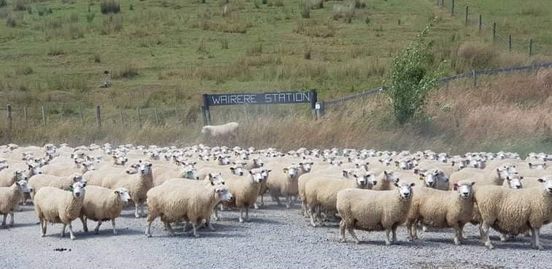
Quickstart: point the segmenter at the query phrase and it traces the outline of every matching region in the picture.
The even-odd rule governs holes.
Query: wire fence
[[[523,66],[515,66],[492,69],[475,70],[468,72],[451,76],[449,76],[438,79],[438,81],[442,86],[457,80],[468,79],[473,79],[473,85],[477,87],[478,79],[482,76],[490,76],[494,75],[515,73],[524,72],[535,72],[542,69],[552,68],[552,61],[547,63],[539,63]],[[327,101],[322,101],[319,106],[321,111],[317,114],[323,114],[326,109],[342,105],[350,101],[375,95],[380,93],[385,92],[386,86],[381,86],[379,87],[350,95]]]

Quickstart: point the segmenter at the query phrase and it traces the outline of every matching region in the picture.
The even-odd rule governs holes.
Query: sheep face
[[[262,169],[261,174],[263,176],[263,180],[266,181],[268,179],[269,173],[273,170],[266,169]]]
[[[400,183],[396,182],[395,185],[399,193],[400,198],[404,200],[410,199],[412,196],[412,187],[416,186],[415,185],[414,183],[409,183],[411,184],[405,183]]]
[[[393,171],[384,171],[383,174],[384,172],[384,177],[383,179],[387,181],[395,183],[398,182],[398,178],[397,177]]]
[[[86,183],[79,182],[75,182],[72,186],[72,191],[73,197],[77,198],[84,197],[85,193],[85,189]]]
[[[222,185],[217,185],[214,189],[215,194],[217,199],[225,202],[228,201],[230,201],[233,197],[229,190],[226,186]]]
[[[29,178],[35,175],[42,174],[43,174],[42,168],[40,166],[36,165],[29,165],[28,168],[28,176]]]
[[[208,179],[211,183],[213,185],[224,185],[225,183],[225,182],[221,174],[219,173],[217,174],[209,173],[207,177],[208,177]]]
[[[151,175],[152,171],[152,164],[148,162],[144,162],[140,161],[139,160],[138,169],[141,175]]]
[[[521,180],[524,178],[522,176],[514,175],[515,176],[510,176],[506,177],[507,183],[508,181],[508,186],[513,189],[519,189],[523,188]]]
[[[197,173],[197,169],[192,166],[187,166],[184,170],[183,176],[181,177],[189,179],[199,180],[199,177]]]
[[[114,192],[122,202],[126,204],[130,200],[130,196],[128,190],[125,188],[119,188],[114,191]]]
[[[476,183],[474,182],[470,182],[468,183],[460,183],[462,184],[455,183],[454,186],[454,190],[458,192],[461,198],[466,199],[471,198],[473,194],[473,190],[472,186]]]
[[[292,166],[285,168],[283,168],[283,172],[288,175],[288,179],[293,180],[299,173],[299,166],[292,165]]]
[[[255,168],[256,167],[262,167],[264,166],[264,162],[260,159],[258,158],[254,158],[253,160]]]
[[[25,193],[29,193],[31,191],[28,185],[26,180],[20,180],[16,182],[16,184],[18,187],[20,191],[20,192]]]
[[[223,155],[219,156],[218,155],[217,159],[220,165],[226,165],[230,164],[230,158],[227,156],[221,156]]]
[[[81,183],[85,185],[86,185],[87,180],[83,179],[82,175],[76,175],[76,174],[71,176],[74,183]]]
[[[354,173],[353,176],[355,178],[357,186],[361,187],[359,188],[364,188],[371,189],[377,182],[375,181],[375,177],[371,174],[366,174],[360,175],[356,173]]]
[[[265,179],[265,177],[263,175],[264,170],[250,170],[249,173],[251,175],[251,179],[255,182],[258,183],[262,183]]]
[[[28,177],[26,173],[24,172],[26,171],[21,171],[17,170],[19,171],[15,171],[15,176],[14,174],[16,181],[23,180],[28,180]]]
[[[234,175],[243,176],[245,172],[245,169],[243,168],[243,164],[239,163],[238,164],[234,163],[230,168],[230,170]]]
[[[499,179],[505,179],[509,176],[511,176],[518,173],[516,171],[514,166],[504,166],[502,167],[497,168],[497,174]]]
[[[546,163],[542,162],[544,163],[530,163],[532,162],[528,163],[529,168],[531,169],[542,170],[546,169]]]
[[[302,162],[300,163],[299,164],[299,165],[301,168],[305,173],[309,173],[311,170],[314,163],[312,162]],[[342,161],[341,162],[342,164]]]

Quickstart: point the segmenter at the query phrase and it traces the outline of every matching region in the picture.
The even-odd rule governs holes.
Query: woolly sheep
[[[28,178],[25,172],[25,171],[20,170],[13,168],[6,168],[8,169],[1,170],[0,173],[0,187],[8,187],[12,186],[15,182],[22,180],[28,180]]]
[[[281,205],[279,198],[279,196],[285,196],[287,201],[286,206],[288,208],[292,207],[293,202],[292,197],[296,197],[298,194],[298,179],[302,174],[310,172],[312,163],[306,162],[302,162],[297,165],[293,165],[286,167],[279,171],[272,169],[273,173],[267,180],[266,185],[269,191],[272,198],[276,201],[278,205]]]
[[[62,223],[63,225],[61,237],[65,237],[65,230],[68,225],[71,240],[74,240],[75,238],[72,228],[72,221],[80,216],[82,206],[85,195],[85,183],[77,182],[72,185],[72,190],[70,191],[63,190],[53,187],[43,187],[37,192],[34,198],[34,203],[35,211],[40,221],[42,237],[46,236],[48,222],[53,223]]]
[[[226,177],[225,181],[231,194],[232,194],[233,200],[227,203],[223,203],[226,205],[231,205],[236,207],[240,209],[240,213],[239,222],[241,223],[249,219],[248,215],[249,207],[254,205],[258,195],[261,185],[265,178],[263,175],[263,170],[258,168],[249,171],[249,175],[245,176],[238,176]],[[243,214],[245,210],[245,219]],[[268,173],[272,170],[267,170]]]
[[[138,218],[145,215],[144,210],[144,203],[146,200],[146,192],[153,187],[152,163],[139,161],[140,162],[132,166],[134,170],[127,170],[125,174],[109,174],[105,175],[100,186],[112,189],[123,188],[127,189],[132,200],[135,205],[135,217]]]
[[[125,188],[119,188],[115,190],[97,186],[88,186],[86,189],[86,193],[81,210],[80,218],[83,225],[83,231],[88,232],[87,220],[89,219],[97,222],[97,226],[94,230],[96,234],[99,232],[99,228],[103,221],[111,220],[114,235],[117,234],[115,219],[120,216],[122,210],[130,198],[130,196]]]
[[[234,136],[239,126],[239,123],[235,122],[231,122],[221,125],[207,125],[202,128],[201,131],[202,134],[207,135],[211,137],[217,137]]]
[[[357,244],[359,241],[354,231],[356,229],[370,231],[386,230],[386,237],[385,241],[386,245],[390,245],[396,241],[396,230],[398,226],[405,222],[412,200],[414,183],[403,183],[395,182],[396,190],[382,191],[355,189],[348,189],[342,190],[337,193],[337,200],[336,207],[338,212],[342,219],[340,223],[340,228],[341,242],[345,242],[345,230],[347,230]],[[388,236],[392,231],[392,239]]]
[[[459,245],[463,239],[462,233],[464,225],[472,220],[474,206],[473,195],[473,191],[472,187],[476,182],[463,182],[461,181],[454,186],[454,191],[442,190],[427,188],[418,188],[416,194],[412,199],[412,203],[408,215],[406,225],[409,232],[409,240],[417,239],[417,224],[420,223],[427,226],[437,228],[454,228],[455,232],[454,239],[454,244]]]
[[[489,232],[491,227],[499,232],[512,235],[516,235],[531,230],[532,239],[531,246],[538,249],[544,249],[540,243],[540,228],[544,225],[552,222],[552,179],[548,178],[539,178],[538,181],[544,184],[538,187],[517,190],[490,185],[478,187],[475,193],[475,199],[481,215],[481,231],[484,243],[490,250],[494,248],[489,237]]]
[[[351,174],[353,174],[352,179],[345,179],[333,177],[320,177],[308,181],[305,186],[305,201],[308,207],[308,213],[310,216],[311,225],[316,228],[315,217],[321,224],[320,212],[323,208],[327,212],[336,212],[336,205],[337,193],[341,190],[349,188],[370,189],[376,184],[375,177],[369,173],[358,171],[356,171]]]
[[[198,238],[197,227],[203,220],[207,221],[209,229],[214,230],[208,219],[212,214],[214,206],[221,201],[226,201],[231,200],[232,196],[225,185],[221,184],[217,184],[209,177],[209,184],[205,184],[202,180],[196,181],[179,179],[169,180],[163,184],[150,189],[147,193],[147,202],[148,208],[147,225],[145,235],[151,238],[151,223],[158,217],[160,217],[170,235],[175,235],[170,223],[180,221],[192,222],[193,235]]]
[[[62,189],[66,189],[72,186],[75,182],[79,182],[86,183],[86,179],[85,181],[80,174],[73,174],[69,176],[65,176],[63,177],[51,175],[42,174],[31,177],[29,181],[29,185],[31,190],[31,196],[33,196],[42,188],[48,186],[57,188]]]
[[[18,203],[21,199],[23,197],[23,193],[29,192],[26,180],[20,180],[15,182],[9,187],[0,187],[0,212],[3,216],[2,227],[6,227],[6,223],[7,215],[9,214],[11,218],[9,226],[14,226],[14,211],[17,207]]]

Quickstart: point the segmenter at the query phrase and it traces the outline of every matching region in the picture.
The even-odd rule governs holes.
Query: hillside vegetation
[[[443,63],[445,73],[451,74],[474,69],[527,63],[548,59],[552,51],[550,20],[552,4],[544,0],[525,2],[520,0],[456,1],[457,15],[451,16],[446,8],[438,8],[433,0],[319,1],[273,0],[139,1],[60,1],[0,0],[0,106],[13,105],[17,120],[16,131],[8,135],[3,121],[2,138],[20,143],[45,141],[83,143],[95,141],[111,141],[145,143],[181,143],[195,141],[201,121],[199,110],[201,94],[207,92],[259,92],[280,89],[317,89],[321,98],[325,100],[386,84],[391,59],[431,22],[433,26],[428,36],[436,63]],[[366,145],[381,146],[385,145],[362,134],[369,132],[377,135],[385,131],[410,139],[401,128],[418,128],[425,123],[414,122],[415,127],[399,127],[390,122],[387,99],[383,96],[370,100],[379,106],[351,106],[349,115],[358,114],[370,123],[355,120],[349,125],[350,135],[343,134],[344,128],[334,127],[348,122],[328,116],[323,123],[310,121],[310,116],[303,107],[261,107],[228,109],[214,112],[214,121],[237,120],[259,132],[248,132],[239,143],[276,144],[283,147],[307,143],[284,137],[276,130],[292,121],[296,124],[326,128],[329,134],[313,129],[320,139],[311,141],[313,145]],[[526,40],[531,36],[535,41],[535,56],[527,58],[527,51],[521,45],[509,53],[503,44],[492,45],[488,22],[480,34],[473,25],[464,26],[462,9],[468,3],[471,12],[496,21],[501,37],[510,32],[516,40]],[[99,131],[95,125],[93,108],[101,104],[105,127]],[[112,73],[112,88],[100,88],[106,69]],[[445,146],[462,138],[454,136],[454,141],[437,136],[437,142],[426,143]],[[449,90],[437,93],[439,98],[449,99],[460,93]],[[41,126],[40,106],[45,106],[47,126]],[[25,105],[29,120],[22,124]],[[364,118],[370,109],[370,119]]]

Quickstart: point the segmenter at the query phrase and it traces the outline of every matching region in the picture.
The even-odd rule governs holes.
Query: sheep
[[[386,245],[390,245],[396,241],[396,230],[398,226],[405,222],[412,200],[414,183],[399,183],[398,180],[395,184],[397,190],[380,191],[357,189],[348,189],[342,190],[337,193],[337,200],[336,207],[338,212],[342,219],[340,223],[340,228],[341,242],[345,242],[345,230],[347,230],[357,244],[360,242],[355,233],[354,229],[370,231],[386,230],[386,237],[385,241]],[[392,239],[388,236],[392,231]]]
[[[373,190],[391,190],[394,183],[396,183],[398,178],[395,172],[387,170],[383,170],[377,177],[376,180],[377,184],[374,184]]]
[[[244,177],[240,176],[226,177],[225,181],[228,188],[233,197],[233,200],[227,203],[223,203],[226,205],[231,205],[236,207],[240,209],[240,213],[239,222],[242,223],[249,219],[248,212],[250,206],[253,206],[257,198],[261,185],[265,178],[262,169],[257,168],[249,171],[249,175]],[[271,170],[266,170],[267,173],[271,172]],[[245,219],[243,214],[245,210]]]
[[[539,187],[515,190],[491,185],[478,187],[475,193],[475,200],[478,206],[481,217],[480,229],[482,234],[482,240],[487,248],[493,249],[494,247],[489,237],[490,227],[504,234],[516,235],[531,230],[532,239],[531,246],[539,250],[544,249],[540,243],[540,228],[545,224],[552,222],[552,179],[548,178],[540,178],[537,180],[543,184]]]
[[[148,209],[147,224],[145,234],[147,237],[151,237],[151,224],[157,217],[161,217],[161,220],[165,225],[170,235],[175,235],[170,223],[184,220],[192,223],[193,233],[194,237],[199,237],[197,231],[197,227],[203,220],[207,221],[209,229],[214,230],[211,225],[209,219],[212,214],[214,206],[221,201],[229,201],[232,197],[227,187],[223,184],[218,184],[213,181],[213,178],[209,177],[209,184],[205,184],[202,180],[196,181],[179,179],[166,181],[164,184],[154,187],[147,192],[147,201]]]
[[[112,189],[122,188],[126,188],[129,192],[131,199],[135,205],[135,217],[138,218],[142,216],[145,216],[143,203],[145,202],[147,191],[153,187],[152,164],[148,162],[143,162],[140,160],[137,164],[133,165],[133,170],[127,170],[125,174],[106,174],[102,181],[101,186]]]
[[[472,220],[474,207],[473,196],[473,191],[472,187],[476,182],[467,182],[461,181],[454,186],[454,191],[442,190],[427,188],[418,188],[415,196],[413,197],[411,207],[407,218],[406,225],[409,232],[409,240],[417,239],[417,224],[421,223],[428,226],[438,228],[447,228],[451,227],[455,229],[454,242],[458,246],[463,238],[462,234],[464,225]]]
[[[80,174],[74,174],[67,176],[62,177],[50,175],[42,174],[43,175],[38,175],[31,177],[29,181],[29,185],[31,190],[31,196],[33,196],[42,188],[47,186],[54,187],[61,189],[66,189],[76,182],[81,182],[86,183],[86,179],[85,181]]]
[[[201,130],[202,135],[207,135],[214,138],[218,137],[235,136],[238,128],[239,127],[239,123],[235,122],[231,122],[221,125],[208,125],[204,126]]]
[[[353,179],[344,179],[333,177],[320,177],[308,181],[305,186],[305,201],[307,205],[312,227],[316,227],[315,218],[321,223],[320,214],[321,209],[323,209],[327,212],[336,212],[336,200],[337,193],[341,190],[349,188],[370,189],[377,183],[373,174],[364,172],[356,171],[352,173],[353,175]]]
[[[286,207],[289,208],[291,207],[293,203],[292,196],[298,196],[298,179],[302,174],[310,172],[312,163],[303,163],[303,162],[296,165],[292,165],[284,168],[280,171],[276,172],[276,170],[272,169],[274,172],[272,176],[267,179],[266,185],[269,190],[271,197],[276,201],[279,206],[281,205],[279,198],[280,195],[286,196]]]
[[[6,223],[7,215],[9,214],[11,218],[9,226],[14,227],[14,211],[17,207],[18,203],[22,198],[24,193],[29,192],[28,186],[26,180],[20,180],[15,182],[9,187],[0,187],[0,212],[3,216],[2,227],[6,227]]]
[[[81,182],[75,182],[72,186],[72,190],[68,191],[59,189],[54,187],[43,187],[37,192],[34,198],[34,203],[35,211],[40,221],[41,231],[42,237],[46,236],[48,222],[53,223],[62,223],[63,227],[61,233],[61,237],[65,237],[65,230],[68,225],[71,240],[75,239],[71,222],[80,216],[82,206],[85,195],[85,188],[86,184]]]
[[[13,168],[8,168],[1,171],[0,172],[0,187],[8,187],[12,186],[15,182],[22,180],[28,180],[28,178],[25,172],[25,171],[20,170]]]
[[[125,188],[119,188],[115,190],[97,186],[88,186],[86,189],[86,193],[81,210],[80,217],[85,232],[88,232],[87,220],[89,219],[97,222],[97,226],[94,230],[98,235],[100,226],[103,221],[111,220],[113,230],[113,234],[117,234],[115,219],[120,216],[122,210],[130,198],[130,196]]]
[[[420,175],[420,179],[424,181],[426,187],[442,190],[449,190],[449,178],[442,170],[435,168],[433,169],[425,170],[419,169],[415,169],[414,173]]]

